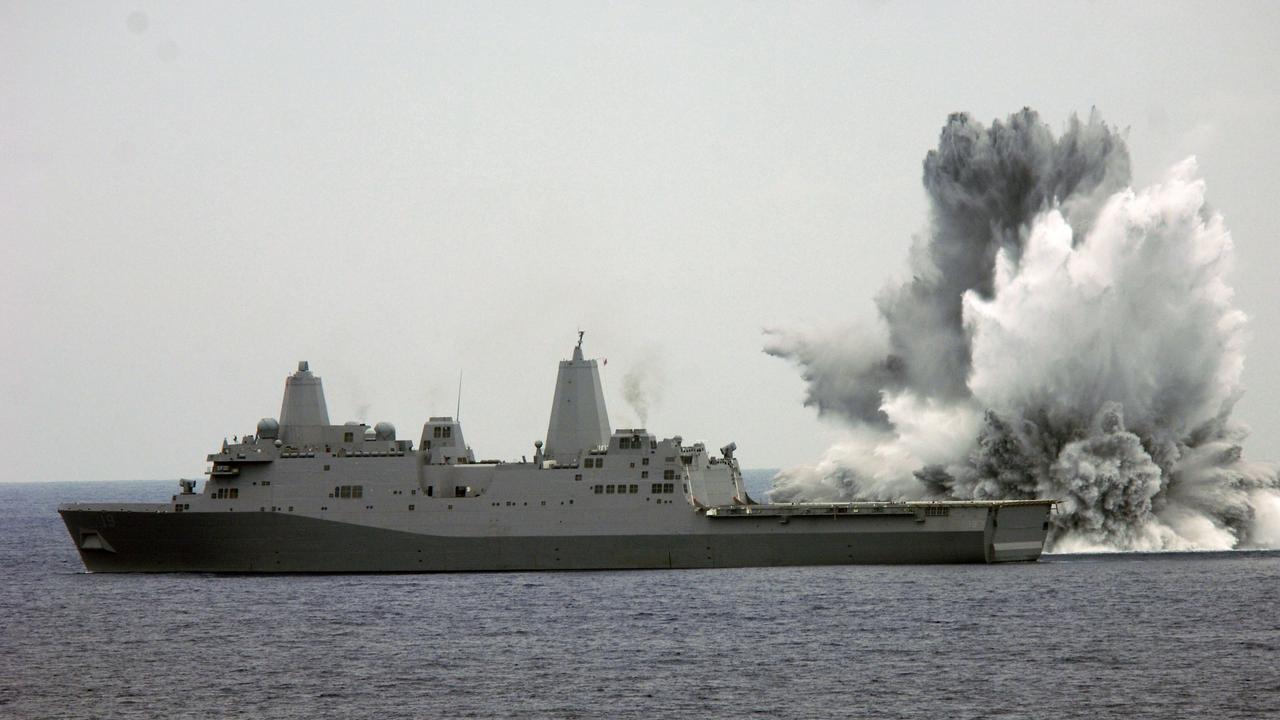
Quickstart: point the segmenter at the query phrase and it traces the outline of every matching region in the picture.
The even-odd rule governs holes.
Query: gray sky
[[[794,368],[762,353],[762,328],[823,326],[873,320],[873,294],[905,270],[908,244],[926,223],[920,164],[949,112],[966,109],[986,123],[1029,104],[1057,127],[1096,106],[1110,123],[1127,128],[1137,184],[1145,186],[1186,155],[1198,155],[1213,205],[1224,214],[1237,244],[1237,302],[1252,317],[1252,344],[1238,416],[1254,428],[1247,455],[1280,461],[1280,372],[1280,282],[1275,210],[1280,191],[1280,61],[1275,42],[1280,3],[1041,3],[682,3],[232,4],[0,3],[0,428],[9,448],[0,481],[197,477],[223,437],[251,432],[259,416],[277,416],[284,378],[302,358],[324,379],[332,420],[389,420],[415,441],[427,416],[453,413],[458,371],[463,370],[463,430],[479,457],[519,457],[545,434],[556,366],[585,328],[588,354],[608,358],[603,377],[614,427],[638,422],[621,395],[625,372],[643,366],[657,392],[647,426],[718,446],[735,439],[747,467],[783,466],[815,460],[838,432],[801,405],[804,387]]]

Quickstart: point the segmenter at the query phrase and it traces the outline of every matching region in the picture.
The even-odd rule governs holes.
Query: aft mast
[[[574,347],[571,360],[560,361],[545,448],[544,457],[559,464],[568,464],[576,461],[581,453],[607,444],[611,433],[602,388],[598,365],[595,359],[585,360],[582,347],[584,332],[579,330],[578,344]]]

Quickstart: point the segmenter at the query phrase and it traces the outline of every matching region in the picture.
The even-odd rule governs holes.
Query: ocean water
[[[1039,563],[1007,566],[894,566],[616,572],[334,576],[92,575],[85,573],[54,509],[58,501],[164,500],[177,482],[0,484],[0,718],[660,718],[779,717],[816,718],[1280,718],[1280,552],[1047,557]]]

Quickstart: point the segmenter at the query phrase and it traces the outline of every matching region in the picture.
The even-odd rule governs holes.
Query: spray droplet
[[[180,51],[178,46],[173,40],[166,40],[158,45],[156,49],[157,55],[162,62],[169,63],[174,62],[179,57]]]
[[[128,15],[126,19],[126,26],[129,31],[137,35],[142,35],[148,30],[149,24],[149,19],[146,13],[141,10],[136,10]]]

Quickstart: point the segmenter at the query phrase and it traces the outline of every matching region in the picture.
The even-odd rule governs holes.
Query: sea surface
[[[54,508],[65,501],[166,501],[176,481],[0,484],[0,718],[721,718],[1280,718],[1280,552],[1050,556],[1035,564],[1000,566],[883,566],[659,571],[331,576],[93,575],[85,573]]]

